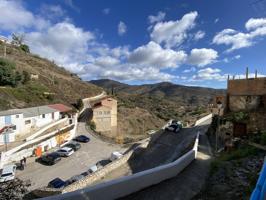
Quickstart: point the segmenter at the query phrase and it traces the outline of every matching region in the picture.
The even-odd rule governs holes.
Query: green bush
[[[76,106],[78,110],[82,110],[83,106],[84,106],[83,103],[82,99],[78,99],[77,102]]]
[[[30,49],[28,45],[24,44],[22,44],[21,46],[20,44],[20,49],[26,53],[30,53]]]
[[[95,131],[96,129],[96,125],[94,121],[90,121],[89,124],[90,128]]]
[[[234,160],[246,157],[251,155],[255,155],[258,151],[255,147],[254,147],[247,146],[243,147],[231,152],[223,154],[221,157],[222,162],[223,161],[227,161]]]
[[[15,70],[15,63],[12,62],[6,59],[2,58],[0,58],[0,85],[2,86],[6,86],[8,85],[14,87],[18,85],[18,84],[21,80],[21,74]]]

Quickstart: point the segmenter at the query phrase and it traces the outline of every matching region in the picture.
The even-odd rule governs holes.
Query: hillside
[[[102,89],[92,84],[83,81],[76,75],[66,70],[62,67],[57,66],[55,63],[33,54],[27,53],[20,48],[12,45],[7,45],[7,54],[5,58],[3,58],[4,45],[0,42],[0,58],[1,68],[4,69],[6,65],[14,66],[15,73],[21,76],[26,73],[28,76],[35,75],[35,79],[32,79],[23,84],[19,82],[16,86],[11,86],[2,82],[0,85],[0,110],[3,110],[11,108],[19,108],[54,103],[64,103],[69,105],[77,102],[77,99],[96,95],[100,93]]]
[[[217,95],[225,93],[225,90],[220,90],[209,88],[197,87],[193,87],[180,85],[176,85],[172,83],[164,82],[155,84],[137,85],[129,85],[115,81],[106,79],[100,80],[94,80],[89,82],[104,88],[110,93],[113,91],[114,96],[119,99],[119,107],[133,108],[138,107],[146,110],[159,118],[164,120],[168,120],[172,118],[181,120],[185,123],[191,124],[195,122],[199,117],[208,113],[207,105],[212,102],[214,97]]]

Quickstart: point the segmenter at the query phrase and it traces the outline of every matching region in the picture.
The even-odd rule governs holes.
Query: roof
[[[7,116],[11,115],[22,114],[22,111],[19,109],[12,109],[10,110],[0,111],[0,116]]]
[[[107,98],[103,98],[100,102],[98,102],[93,105],[93,109],[101,107],[105,106],[104,107],[112,108],[116,103],[117,105],[117,101],[114,99],[109,97],[105,97]]]
[[[22,112],[25,118],[27,118],[37,116],[44,114],[48,114],[50,113],[57,112],[59,111],[48,106],[38,106],[40,107],[35,107],[20,109]]]
[[[60,112],[67,112],[72,111],[72,108],[67,106],[63,104],[51,104],[53,105],[48,105],[49,107],[57,110]]]

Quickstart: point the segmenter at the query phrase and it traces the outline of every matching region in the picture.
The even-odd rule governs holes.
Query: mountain
[[[93,80],[89,82],[104,88],[104,89],[110,93],[113,91],[113,95],[119,99],[120,103],[120,107],[134,108],[137,107],[147,110],[150,113],[154,115],[163,120],[176,119],[182,120],[185,123],[189,124],[194,122],[201,116],[208,113],[208,104],[212,102],[215,96],[218,95],[225,94],[225,90],[209,88],[178,85],[168,82],[163,82],[154,84],[136,85],[130,85],[107,79],[103,79],[99,80]]]
[[[3,110],[13,108],[19,108],[54,103],[64,103],[69,105],[75,103],[78,99],[93,96],[101,93],[102,89],[99,87],[81,80],[77,75],[66,70],[62,67],[58,66],[53,62],[25,51],[19,47],[10,44],[6,44],[6,55],[4,58],[4,43],[0,42],[0,110]]]

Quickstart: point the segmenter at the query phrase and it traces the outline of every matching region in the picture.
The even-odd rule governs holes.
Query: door
[[[52,114],[52,118],[54,121],[54,111]]]
[[[247,133],[247,125],[243,123],[234,123],[233,126],[233,135],[237,137],[241,136],[245,136]]]
[[[5,116],[5,125],[11,125],[11,116]]]

